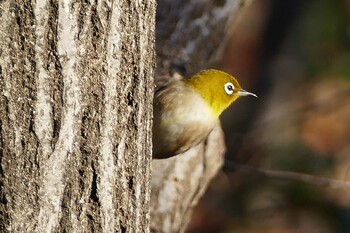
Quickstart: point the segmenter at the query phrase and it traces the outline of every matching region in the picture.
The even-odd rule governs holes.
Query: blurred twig
[[[236,163],[232,161],[225,160],[224,167],[224,171],[237,171],[251,173],[268,177],[273,178],[281,179],[285,179],[297,181],[305,183],[309,183],[322,186],[328,186],[332,188],[350,188],[350,182],[333,179],[324,177],[320,177],[296,172],[286,171],[271,170],[267,169],[257,168],[252,166]]]

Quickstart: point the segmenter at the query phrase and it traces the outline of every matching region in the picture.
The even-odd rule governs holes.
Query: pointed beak
[[[258,98],[256,94],[249,92],[245,90],[242,89],[237,92],[239,96],[250,96],[248,95],[253,96],[257,98]]]

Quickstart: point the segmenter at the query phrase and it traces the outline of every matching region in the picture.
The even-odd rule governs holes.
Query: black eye
[[[235,88],[234,85],[230,82],[226,83],[224,86],[225,92],[229,95],[231,95],[234,91]]]

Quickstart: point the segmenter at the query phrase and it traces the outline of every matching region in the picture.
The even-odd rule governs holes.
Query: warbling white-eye
[[[255,94],[243,90],[237,80],[227,73],[214,69],[210,69],[201,72],[187,79],[177,80],[173,80],[155,92],[153,105],[154,109],[153,130],[153,158],[158,159],[171,157],[184,152],[203,141],[207,137],[214,127],[221,113],[233,102],[239,97],[251,95],[257,97]]]

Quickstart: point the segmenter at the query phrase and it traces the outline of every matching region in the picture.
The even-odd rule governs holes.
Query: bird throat
[[[199,80],[193,79],[185,79],[183,80],[182,80],[188,87],[201,96],[208,105],[211,110],[212,115],[216,118],[218,118],[221,114],[233,101],[228,103],[226,99],[221,95],[212,90],[214,90],[219,87],[211,86],[207,85],[202,82],[196,82]]]

